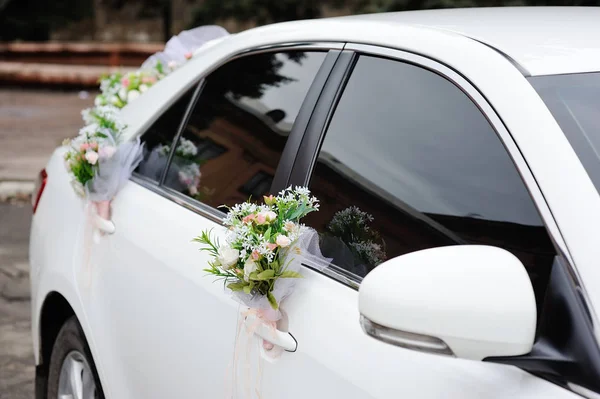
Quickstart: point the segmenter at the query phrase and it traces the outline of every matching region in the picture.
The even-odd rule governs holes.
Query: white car
[[[190,241],[206,228],[223,237],[221,204],[230,205],[289,187],[306,185],[320,199],[321,210],[305,220],[320,233],[320,249],[332,262],[323,271],[306,262],[295,291],[283,304],[285,314],[272,341],[286,350],[278,360],[263,362],[260,398],[355,398],[531,398],[600,398],[600,246],[597,229],[600,224],[600,8],[503,8],[393,13],[275,24],[232,35],[200,49],[194,58],[122,110],[130,137],[140,137],[145,144],[144,161],[112,203],[112,220],[101,227],[105,234],[90,242],[85,236],[85,203],[71,188],[59,148],[44,169],[35,199],[30,251],[37,398],[226,398],[241,306],[203,271],[210,257]]]

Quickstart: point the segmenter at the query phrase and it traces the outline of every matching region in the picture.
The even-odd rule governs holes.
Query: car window
[[[543,291],[555,253],[544,225],[524,184],[508,153],[486,118],[468,97],[452,83],[431,71],[410,64],[362,55],[355,66],[330,122],[310,182],[311,191],[321,200],[321,211],[307,216],[307,222],[321,233],[321,249],[324,256],[332,258],[335,265],[361,277],[385,260],[414,251],[433,247],[462,244],[481,244],[502,247],[512,252],[525,264],[536,286]]]
[[[138,174],[159,183],[162,173],[166,167],[169,154],[170,146],[176,135],[181,123],[185,112],[192,98],[196,85],[180,96],[174,104],[167,108],[164,112],[150,127],[141,137],[141,141],[144,143],[143,154],[143,158],[136,170]]]
[[[303,101],[327,53],[290,51],[275,53],[264,53],[248,56],[231,61],[208,76],[205,85],[179,141],[165,181],[165,185],[195,199],[214,207],[233,204],[247,200],[249,196],[256,198],[268,192],[285,145]]]
[[[599,193],[600,193],[600,72],[528,77],[528,79],[551,112],[578,156]]]

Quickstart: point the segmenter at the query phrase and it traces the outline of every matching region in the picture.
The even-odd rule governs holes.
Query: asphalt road
[[[0,93],[0,188],[15,182],[31,182],[46,162],[51,153],[65,138],[76,136],[83,124],[80,111],[92,105],[95,93],[49,90],[23,90],[1,88]],[[32,399],[34,394],[34,362],[31,337],[28,244],[31,215],[31,207],[28,202],[18,201],[11,204],[4,203],[0,201],[0,399]]]
[[[94,93],[69,91],[27,90],[8,89],[2,88],[0,92],[0,181],[21,180],[32,180],[36,178],[39,171],[46,163],[53,150],[62,143],[65,138],[76,136],[83,125],[80,111],[93,105]]]
[[[34,363],[31,334],[29,273],[28,256],[28,246],[31,215],[31,205],[27,202],[0,203],[0,399],[32,399],[34,394]]]

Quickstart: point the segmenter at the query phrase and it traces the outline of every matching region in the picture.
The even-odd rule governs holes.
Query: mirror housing
[[[534,342],[537,316],[534,292],[528,275],[522,263],[511,253],[497,247],[463,245],[427,249],[391,259],[378,266],[364,278],[359,290],[359,307],[363,329],[367,334],[383,341],[407,348],[432,353],[454,355],[460,358],[479,360],[494,356],[515,356],[530,353]]]

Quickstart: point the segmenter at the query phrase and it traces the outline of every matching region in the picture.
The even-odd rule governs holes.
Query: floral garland
[[[160,80],[179,67],[179,63],[171,60],[166,67],[158,59],[151,68],[143,69],[126,73],[118,72],[102,76],[100,80],[100,94],[96,96],[93,108],[82,110],[82,117],[85,124],[76,138],[64,140],[63,144],[69,148],[64,156],[66,169],[73,175],[71,183],[76,193],[83,197],[88,196],[91,190],[90,182],[97,176],[102,163],[111,159],[117,152],[119,146],[122,142],[122,133],[126,127],[120,117],[120,110],[128,104],[134,101]],[[199,171],[191,170],[186,173],[192,177],[182,177],[191,184],[199,177]],[[186,60],[192,59],[192,53],[188,51],[185,55]],[[196,147],[190,142],[193,149],[197,151]]]

